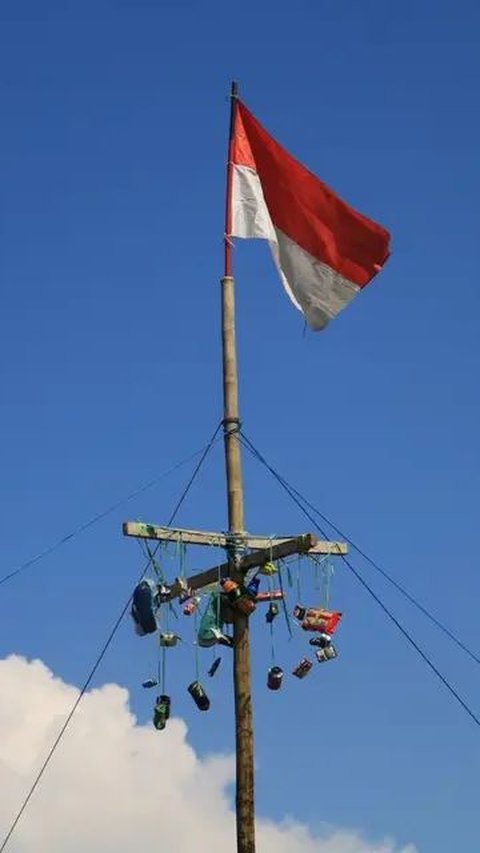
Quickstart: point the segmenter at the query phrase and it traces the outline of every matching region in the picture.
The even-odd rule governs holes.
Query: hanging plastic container
[[[167,695],[160,695],[157,699],[154,707],[153,718],[153,724],[157,730],[162,730],[166,728],[166,723],[170,716],[171,704],[171,698]]]
[[[171,632],[167,632],[165,633],[161,633],[159,639],[160,646],[168,648],[176,646],[179,639],[177,635]]]
[[[213,662],[208,671],[208,673],[209,677],[213,677],[217,671],[221,663],[221,658],[217,657]]]
[[[158,681],[155,679],[151,678],[142,682],[142,687],[148,689],[152,688],[158,685]]]
[[[198,681],[193,681],[188,687],[188,691],[192,697],[199,710],[203,711],[207,711],[210,707],[210,701],[205,691],[202,686]]]
[[[267,623],[270,625],[279,614],[279,609],[278,605],[274,603],[270,603],[268,610],[265,617]]]
[[[293,670],[292,673],[295,676],[300,679],[303,679],[311,670],[313,665],[311,661],[305,657],[301,659],[301,660]]]
[[[157,624],[155,614],[156,609],[155,604],[156,587],[152,581],[145,579],[136,586],[133,593],[132,600],[131,614],[134,621],[137,634],[142,636],[156,632],[157,628]]]
[[[319,647],[320,649],[324,649],[328,647],[331,643],[331,635],[325,633],[321,633],[317,636],[313,637],[309,640],[309,644],[313,646]]]
[[[282,684],[283,676],[283,670],[278,666],[273,666],[269,668],[267,678],[267,686],[269,689],[274,691],[279,690]]]

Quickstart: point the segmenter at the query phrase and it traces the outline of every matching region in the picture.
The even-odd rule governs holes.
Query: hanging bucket
[[[161,730],[165,729],[166,723],[170,716],[171,704],[171,698],[167,695],[160,695],[157,699],[154,707],[153,718],[153,724],[157,730]]]
[[[283,677],[283,670],[278,666],[273,666],[268,670],[267,681],[267,687],[271,690],[275,691],[280,689],[282,683]]]
[[[198,681],[193,681],[188,687],[188,691],[192,697],[199,710],[203,711],[207,711],[210,707],[210,701],[205,691],[201,685]]]
[[[310,671],[313,665],[311,661],[307,658],[303,658],[297,665],[292,672],[292,674],[302,680]]]

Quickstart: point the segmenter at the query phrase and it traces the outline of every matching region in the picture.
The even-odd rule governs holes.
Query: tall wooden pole
[[[244,529],[243,491],[240,446],[238,432],[240,424],[239,415],[238,381],[235,320],[235,292],[232,271],[232,255],[231,234],[232,230],[231,207],[232,182],[233,178],[232,150],[238,91],[237,84],[232,82],[231,95],[231,114],[228,152],[225,232],[225,262],[224,275],[221,281],[224,412],[224,429],[229,529],[232,544],[230,555],[234,575],[240,553],[238,549]],[[251,690],[249,621],[243,614],[234,613],[234,642],[233,659],[236,747],[236,815],[237,853],[255,853],[254,766],[253,728]]]

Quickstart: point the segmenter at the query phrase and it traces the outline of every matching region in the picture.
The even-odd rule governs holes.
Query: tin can
[[[300,662],[297,665],[291,673],[300,679],[305,677],[310,671],[313,665],[311,661],[306,658],[302,658]]]
[[[197,597],[193,597],[188,601],[185,604],[183,608],[183,615],[191,615],[195,613],[201,600]]]
[[[203,711],[207,711],[210,706],[210,701],[205,691],[202,686],[198,681],[193,681],[188,687],[188,691],[192,697],[199,710]]]
[[[279,613],[279,609],[278,605],[274,603],[270,603],[270,604],[265,617],[267,624],[271,624],[278,615]]]
[[[178,637],[176,634],[169,632],[165,633],[161,633],[159,638],[159,642],[161,647],[169,647],[167,648],[173,647],[177,645]]]
[[[319,647],[320,649],[324,649],[328,647],[331,643],[331,635],[324,633],[320,633],[318,636],[314,637],[309,640],[309,644],[313,646]]]
[[[269,591],[263,592],[257,594],[256,599],[256,603],[261,602],[278,601],[283,600],[284,596],[282,590],[273,590]]]
[[[338,655],[338,653],[336,649],[333,645],[330,645],[324,649],[324,653],[327,660],[331,660],[336,658]]]
[[[283,670],[278,666],[273,666],[268,670],[267,681],[267,687],[271,690],[275,691],[280,689],[282,683],[283,677]]]

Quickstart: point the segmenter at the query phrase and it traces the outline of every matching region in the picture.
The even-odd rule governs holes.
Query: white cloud
[[[159,734],[150,726],[138,726],[128,707],[128,692],[116,685],[107,685],[86,695],[9,845],[10,853],[127,853],[139,849],[161,849],[168,853],[226,853],[235,849],[233,816],[227,790],[234,776],[231,756],[200,758],[188,744],[186,725],[179,719],[171,719],[166,732]],[[5,833],[34,776],[79,692],[56,677],[39,661],[31,662],[13,655],[0,663],[0,837]],[[258,853],[415,853],[415,847],[397,848],[393,842],[369,843],[352,833],[332,830],[325,838],[314,838],[306,827],[287,819],[280,824],[261,819],[258,825]]]

